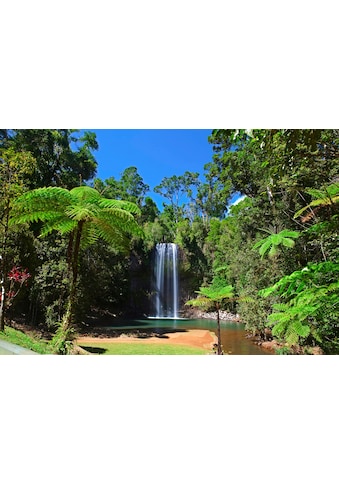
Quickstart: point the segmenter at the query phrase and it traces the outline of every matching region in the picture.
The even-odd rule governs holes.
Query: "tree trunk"
[[[73,342],[74,338],[74,331],[73,327],[74,315],[76,300],[76,290],[78,274],[78,264],[80,245],[83,224],[83,221],[79,221],[76,233],[75,242],[74,237],[72,233],[68,251],[68,255],[72,258],[69,262],[69,271],[72,270],[70,288],[65,314],[64,315],[61,324],[52,340],[52,345],[53,351],[59,354],[65,354],[74,353],[74,348],[76,347]],[[71,247],[73,242],[74,240],[74,247]]]
[[[69,297],[65,315],[63,321],[63,326],[65,330],[66,330],[72,326],[74,315],[74,311],[76,300],[76,290],[78,275],[79,255],[80,245],[83,223],[83,221],[79,221],[78,225],[73,249],[71,252],[72,257],[71,266],[72,271]],[[71,235],[71,240],[73,243],[73,235]]]
[[[2,281],[1,284],[1,293],[0,312],[0,331],[4,331],[4,317],[5,303],[6,291],[5,293],[4,281]]]
[[[216,309],[217,311],[217,334],[218,342],[217,353],[218,355],[222,355],[223,354],[222,350],[221,341],[221,334],[220,321],[219,306],[218,304]]]
[[[9,227],[9,211],[10,213],[9,201],[7,200],[5,209],[3,226],[4,224],[4,231],[2,247],[2,253],[0,257],[1,259],[1,279],[2,277],[1,286],[1,293],[0,314],[0,331],[4,330],[5,317],[6,289],[6,279],[8,270],[7,253],[7,243]]]

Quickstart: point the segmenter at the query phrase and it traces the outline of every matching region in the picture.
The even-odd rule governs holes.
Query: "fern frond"
[[[331,184],[323,190],[313,189],[308,189],[306,192],[313,197],[313,200],[306,206],[301,209],[295,213],[294,218],[298,217],[309,208],[314,207],[330,205],[334,204],[339,202],[339,184]]]
[[[285,238],[282,239],[282,244],[286,247],[291,248],[295,246],[295,241],[291,239]]]
[[[70,190],[70,193],[73,199],[73,200],[80,201],[90,201],[97,202],[99,201],[101,197],[99,192],[95,189],[91,187],[87,186],[80,186],[74,188]]]
[[[31,202],[38,203],[39,200],[45,203],[52,201],[59,204],[68,204],[72,202],[72,197],[67,189],[60,187],[43,187],[25,193],[16,199],[13,206],[21,205],[21,206],[25,205],[29,206]]]
[[[272,246],[269,252],[268,251],[268,256],[271,258],[275,257],[277,255],[278,251],[277,247],[276,245],[272,245]]]
[[[286,343],[289,345],[295,345],[297,344],[299,340],[299,336],[294,327],[291,324],[286,330],[285,335]]]
[[[211,300],[207,298],[202,297],[198,297],[198,298],[190,300],[185,303],[185,305],[188,305],[196,307],[200,307],[205,308],[210,306],[211,304]]]
[[[287,313],[289,312],[275,312],[268,315],[267,319],[270,324],[284,323],[285,324],[291,320],[291,316]]]
[[[140,215],[141,213],[139,207],[135,204],[131,202],[127,201],[111,199],[106,199],[102,198],[98,203],[101,208],[106,209],[120,209],[128,212],[135,215]]]
[[[276,289],[274,286],[270,286],[272,287],[265,288],[258,291],[258,295],[264,298],[268,297],[269,296],[273,293],[274,293]]]
[[[288,309],[288,304],[284,303],[275,303],[277,304],[273,304],[272,307],[275,310],[279,312],[282,312]]]
[[[271,241],[269,240],[260,241],[253,246],[254,249],[260,248],[259,250],[259,254],[263,257],[269,249],[271,246]]]
[[[92,210],[87,206],[83,206],[77,205],[75,206],[71,206],[65,210],[65,214],[70,218],[76,221],[83,221],[90,220],[93,216],[93,210]]]
[[[10,218],[9,224],[12,225],[16,224],[33,223],[51,221],[60,217],[60,213],[56,211],[39,210],[31,213],[25,213],[21,215],[17,215]]]
[[[275,336],[279,337],[283,335],[285,333],[287,324],[283,321],[279,321],[273,326],[272,331],[272,335]]]
[[[229,299],[233,298],[234,294],[233,293],[233,289],[232,285],[229,285],[224,287],[215,289],[212,287],[201,287],[199,291],[197,293],[206,297],[214,301],[220,301],[224,299]]]
[[[58,219],[54,219],[53,221],[45,223],[41,231],[40,236],[44,237],[53,232],[56,231],[60,232],[62,234],[68,234],[72,232],[76,227],[77,223],[68,219],[62,217]]]
[[[310,327],[308,325],[304,325],[300,322],[299,321],[295,321],[294,323],[293,321],[293,327],[298,336],[304,338],[308,337],[310,335],[311,331]]]
[[[93,225],[86,223],[83,226],[82,232],[81,243],[81,249],[85,249],[94,244],[100,239],[100,235],[97,230],[97,229],[93,227]]]
[[[283,238],[290,238],[297,239],[300,235],[301,234],[297,231],[294,231],[286,229],[284,229],[278,234]]]

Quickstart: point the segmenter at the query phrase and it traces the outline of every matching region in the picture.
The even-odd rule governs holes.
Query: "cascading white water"
[[[178,310],[179,308],[178,269],[178,248],[176,244],[172,243],[158,243],[155,248],[154,271],[154,293],[153,301],[156,318],[170,318],[174,319],[179,318]]]

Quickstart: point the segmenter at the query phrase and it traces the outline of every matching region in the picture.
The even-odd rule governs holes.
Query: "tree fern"
[[[79,254],[81,249],[95,243],[98,239],[102,239],[120,251],[127,250],[132,235],[142,235],[141,230],[133,216],[140,213],[139,208],[131,202],[106,199],[102,198],[98,191],[88,186],[81,186],[69,190],[59,187],[48,187],[36,189],[26,193],[17,199],[13,206],[13,217],[10,221],[11,225],[17,224],[42,223],[40,236],[46,236],[54,231],[64,234],[68,234],[70,238],[69,247],[69,266],[72,270],[70,281],[69,298],[65,315],[63,319],[62,329],[58,334],[58,339],[62,333],[65,338],[69,335],[74,313],[76,294]]]
[[[219,312],[222,301],[226,299],[231,301],[234,297],[234,291],[232,285],[227,285],[223,287],[214,287],[213,284],[208,287],[200,287],[199,291],[196,291],[198,298],[187,301],[185,305],[189,305],[206,309],[213,308],[217,313],[217,321],[218,343],[218,355],[222,354],[221,341],[220,318]]]
[[[298,217],[304,212],[308,209],[315,207],[327,206],[332,205],[339,202],[339,184],[334,183],[328,186],[322,190],[314,189],[309,189],[305,191],[314,198],[308,205],[307,205],[295,213],[294,218]]]
[[[259,254],[263,257],[267,253],[270,258],[277,256],[279,246],[283,245],[284,246],[289,248],[294,247],[295,243],[294,239],[298,238],[300,233],[296,231],[292,231],[285,229],[278,233],[274,233],[263,239],[262,239],[254,244],[253,249],[259,249]]]

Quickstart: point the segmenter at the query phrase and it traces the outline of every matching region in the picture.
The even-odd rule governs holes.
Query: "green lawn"
[[[82,348],[94,354],[115,355],[204,355],[209,353],[207,350],[181,345],[164,344],[131,342],[125,343],[113,342],[115,343],[103,343],[98,343],[81,345]]]
[[[41,340],[37,340],[22,332],[10,327],[6,326],[4,331],[0,331],[0,339],[4,340],[9,342],[31,350],[40,354],[45,354],[49,353],[48,350],[48,343]]]

